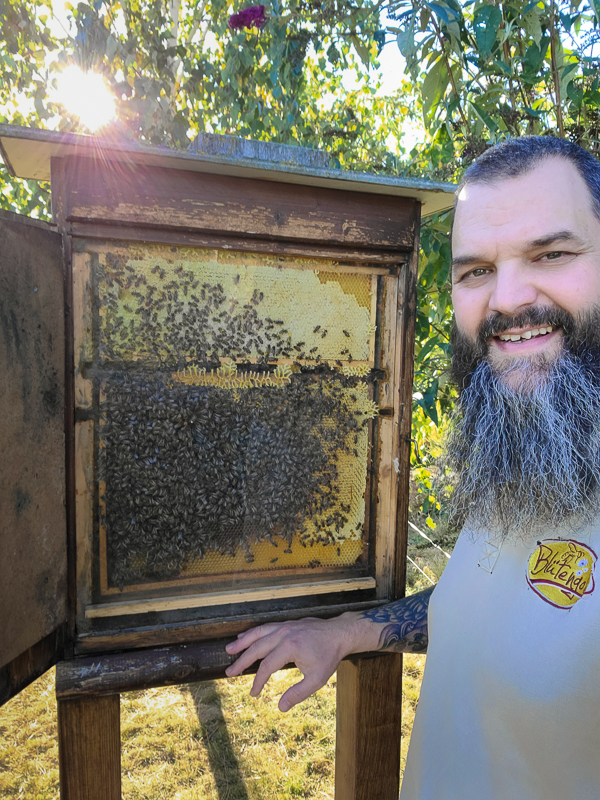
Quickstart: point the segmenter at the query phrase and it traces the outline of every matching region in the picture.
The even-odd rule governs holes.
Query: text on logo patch
[[[529,585],[542,599],[558,608],[569,609],[585,594],[590,594],[594,589],[593,571],[597,557],[591,548],[577,541],[560,539],[554,540],[550,539],[539,542],[529,558],[527,580]]]

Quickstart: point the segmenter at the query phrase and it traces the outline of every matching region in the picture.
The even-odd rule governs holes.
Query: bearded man
[[[284,711],[322,686],[347,654],[377,650],[429,653],[402,786],[402,800],[560,800],[600,798],[600,590],[595,592],[594,571],[600,546],[599,500],[600,452],[600,166],[588,153],[572,143],[549,137],[524,137],[490,149],[469,168],[457,193],[452,237],[454,329],[453,370],[460,396],[457,419],[448,444],[447,460],[457,477],[451,512],[463,527],[452,557],[437,587],[370,611],[348,613],[331,620],[308,620],[263,626],[244,633],[227,649],[241,655],[227,673],[234,675],[261,659],[251,694],[257,695],[272,672],[294,661],[305,676],[279,700]]]

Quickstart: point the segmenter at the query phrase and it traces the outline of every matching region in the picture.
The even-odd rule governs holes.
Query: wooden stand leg
[[[71,699],[57,699],[58,709],[60,791],[61,800],[121,800],[120,727],[120,695]]]
[[[398,654],[383,654],[373,657],[354,657],[341,663],[337,672],[337,699],[335,783],[335,800],[398,800],[399,783],[401,723],[402,677],[402,656]]]

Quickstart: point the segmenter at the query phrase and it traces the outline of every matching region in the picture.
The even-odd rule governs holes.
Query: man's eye
[[[455,284],[468,281],[473,279],[477,279],[486,275],[490,272],[490,268],[479,267],[481,268],[474,268],[466,271],[461,274],[457,274],[453,280]]]
[[[556,260],[560,258],[565,254],[564,251],[555,251],[546,254],[542,257],[546,260]]]

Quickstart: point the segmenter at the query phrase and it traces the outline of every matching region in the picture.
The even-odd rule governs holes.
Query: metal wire
[[[435,581],[432,580],[414,561],[407,555],[408,560],[419,572],[423,574],[426,579],[433,585],[435,585]]]
[[[449,560],[451,556],[446,552],[438,545],[434,542],[425,534],[416,527],[412,522],[408,521],[408,525],[416,531],[421,537],[425,539],[436,548],[442,552]]]

